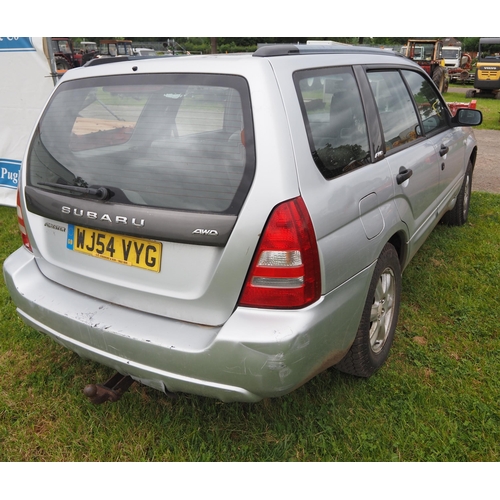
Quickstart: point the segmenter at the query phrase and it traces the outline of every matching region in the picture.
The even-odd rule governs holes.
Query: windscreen
[[[454,59],[458,58],[459,54],[459,50],[458,48],[456,49],[443,49],[442,52],[442,57],[445,59]]]
[[[236,214],[243,203],[253,177],[255,158],[248,86],[244,78],[227,75],[194,75],[154,74],[93,78],[68,82],[59,86],[41,119],[29,151],[28,181],[32,186],[74,196],[94,196],[96,190],[105,187],[109,201],[171,209]]]
[[[500,60],[500,38],[498,43],[481,43],[479,48],[479,52],[478,59],[484,62],[493,62],[498,63]]]

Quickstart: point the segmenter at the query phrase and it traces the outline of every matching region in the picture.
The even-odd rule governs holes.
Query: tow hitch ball
[[[117,402],[135,381],[129,376],[125,376],[119,373],[117,373],[103,384],[90,384],[86,386],[83,391],[85,396],[94,404],[101,404],[108,401],[111,402]]]

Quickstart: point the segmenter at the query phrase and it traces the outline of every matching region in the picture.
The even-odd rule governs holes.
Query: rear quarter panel
[[[406,226],[400,219],[395,208],[393,180],[387,161],[383,159],[327,181],[321,174],[314,162],[310,149],[305,126],[296,91],[289,72],[280,66],[275,68],[285,103],[295,155],[297,173],[299,181],[300,191],[310,212],[319,246],[323,274],[322,279],[323,293],[329,292],[370,266],[376,260],[387,241],[397,232],[406,233]],[[372,276],[368,273],[367,280]],[[364,303],[364,297],[359,298]]]

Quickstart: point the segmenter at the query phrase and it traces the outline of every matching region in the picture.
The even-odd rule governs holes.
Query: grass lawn
[[[87,383],[104,382],[114,373],[103,366],[84,360],[22,323],[0,276],[0,462],[222,461],[245,462],[251,461],[430,462],[498,462],[500,458],[500,328],[498,319],[500,307],[500,195],[473,192],[469,222],[460,229],[439,225],[404,273],[401,313],[394,344],[387,364],[368,381],[328,370],[288,396],[253,404],[229,404],[186,394],[174,400],[150,388],[134,384],[118,404],[90,405],[81,392]],[[0,263],[21,244],[15,209],[0,206]],[[500,100],[477,99],[477,108],[483,111],[485,121],[480,128],[499,129]],[[444,97],[449,102],[468,102],[464,94],[449,92]]]
[[[274,461],[411,461],[496,462],[500,460],[500,328],[498,318],[500,307],[500,195],[473,192],[469,222],[460,229],[439,225],[404,273],[401,317],[388,363],[370,380],[357,379],[329,369],[290,395],[254,404],[228,404],[191,395],[181,395],[175,401],[152,389],[135,384],[119,403],[93,406],[83,397],[82,390],[87,383],[105,381],[112,373],[109,369],[82,359],[20,322],[1,278],[0,285],[0,461],[20,461]],[[15,209],[0,206],[0,263],[20,245]]]

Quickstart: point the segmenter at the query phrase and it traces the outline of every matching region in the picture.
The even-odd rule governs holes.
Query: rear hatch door
[[[245,77],[230,75],[172,74],[132,74],[69,80],[57,88],[36,129],[28,152],[25,185],[28,229],[39,268],[49,278],[71,288],[127,307],[188,321],[214,325],[223,323],[234,309],[257,238],[255,234],[247,241],[241,240],[228,244],[255,175],[255,148],[249,86]],[[244,248],[242,261],[237,260],[240,246]]]

